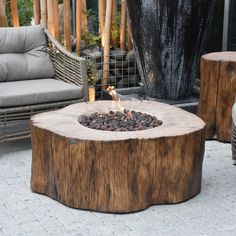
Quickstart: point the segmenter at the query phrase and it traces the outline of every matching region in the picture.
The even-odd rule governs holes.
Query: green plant
[[[88,29],[82,31],[82,38],[85,42],[87,47],[93,47],[98,46],[101,42],[101,37],[97,31],[99,23],[97,12],[91,9],[89,9],[86,11],[81,12],[86,15],[88,19]]]
[[[95,86],[97,82],[99,82],[100,81],[102,76],[101,71],[98,71],[96,68],[96,66],[94,62],[89,59],[88,58],[86,62],[87,66],[87,70],[88,80],[88,84],[91,86]]]
[[[33,17],[33,2],[29,0],[19,0],[17,1],[18,5],[18,8],[20,24],[21,26],[30,25],[31,22]],[[9,26],[12,26],[12,19],[10,7],[10,0],[7,0],[6,3],[6,13],[8,21]]]
[[[87,30],[83,30],[82,33],[82,39],[85,40],[87,47],[94,47],[99,45],[101,41],[101,36],[94,33],[92,33]]]
[[[94,30],[98,28],[99,22],[98,13],[92,9],[88,9],[87,11],[83,11],[83,14],[86,14],[89,20],[89,27],[93,29]]]
[[[121,15],[119,11],[116,18],[116,22],[115,23],[113,19],[112,24],[111,32],[112,38],[119,38],[120,36],[120,23]]]

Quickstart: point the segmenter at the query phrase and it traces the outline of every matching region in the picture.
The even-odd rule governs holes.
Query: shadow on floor
[[[6,154],[10,154],[17,151],[21,151],[31,149],[31,141],[29,137],[28,139],[24,139],[20,140],[7,142],[1,143],[0,144],[0,157]]]

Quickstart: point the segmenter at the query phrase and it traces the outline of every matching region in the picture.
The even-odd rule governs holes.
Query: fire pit
[[[87,127],[79,122],[85,117],[89,117],[93,114],[112,114],[116,112],[110,101],[101,101],[94,103],[81,103],[72,105],[60,110],[40,114],[32,117],[32,151],[33,155],[32,166],[31,187],[33,191],[45,194],[58,201],[72,207],[104,212],[118,212],[122,213],[142,210],[153,204],[164,203],[178,203],[193,197],[200,192],[201,186],[202,165],[204,150],[204,137],[205,123],[195,115],[169,105],[151,101],[126,101],[122,104],[133,116],[136,112],[149,117],[154,117],[158,124],[155,128],[150,127],[144,130],[126,131],[106,131]]]

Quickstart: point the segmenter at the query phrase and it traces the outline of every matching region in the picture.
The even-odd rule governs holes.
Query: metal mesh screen
[[[137,63],[134,52],[132,51],[128,53],[122,50],[111,50],[110,57],[109,81],[107,86],[113,86],[116,88],[131,88],[135,87],[140,86],[141,80],[137,67]],[[85,58],[95,65],[96,70],[98,71],[102,79],[103,66],[104,58],[102,52],[95,50],[96,51],[88,50],[84,50],[80,55]],[[101,79],[95,84],[96,91],[96,95],[98,98],[101,94]]]

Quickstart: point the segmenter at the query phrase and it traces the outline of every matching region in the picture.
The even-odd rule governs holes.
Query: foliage
[[[86,15],[88,19],[88,31],[87,29],[82,31],[82,38],[85,42],[87,47],[94,47],[100,45],[101,41],[101,37],[97,31],[99,23],[97,12],[91,9],[89,9],[86,11],[81,12]]]
[[[82,39],[85,40],[87,47],[94,47],[99,45],[101,41],[101,36],[94,33],[92,33],[86,30],[83,30],[82,35]]]
[[[83,11],[83,14],[86,14],[88,18],[89,22],[89,26],[90,30],[95,31],[97,30],[95,29],[97,29],[99,25],[99,21],[98,14],[97,12],[91,9],[86,10],[88,11]]]
[[[115,23],[113,19],[112,23],[111,34],[112,38],[119,38],[120,36],[120,28],[121,14],[122,13],[118,12],[116,21],[118,23]]]
[[[29,0],[19,0],[17,1],[18,5],[18,8],[20,23],[21,26],[30,25],[31,21],[33,17],[33,2]],[[7,0],[6,3],[6,13],[8,21],[9,26],[13,26],[12,21],[10,5],[10,0]]]
[[[96,66],[94,62],[89,59],[86,60],[87,67],[88,83],[89,85],[93,86],[97,85],[95,84],[100,81],[102,76],[101,71],[98,71],[96,68]]]

